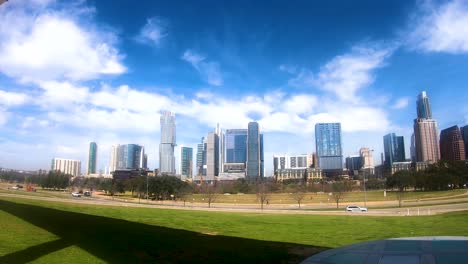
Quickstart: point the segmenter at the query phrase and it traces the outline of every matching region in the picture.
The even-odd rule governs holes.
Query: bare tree
[[[183,187],[178,190],[176,196],[179,199],[183,201],[183,204],[185,208],[186,203],[192,196],[192,190],[191,186],[186,185],[188,186],[184,187]]]
[[[346,181],[339,181],[341,182],[337,182],[333,183],[332,187],[333,193],[333,199],[335,200],[336,204],[336,208],[339,208],[339,204],[342,199],[344,199],[346,193],[349,189],[349,183]]]
[[[256,193],[257,191],[257,198],[261,205],[261,210],[263,211],[264,206],[265,202],[268,205],[271,192],[270,186],[266,183],[265,182],[261,182],[257,184]]]
[[[216,186],[205,183],[203,185],[202,183],[201,190],[202,197],[208,204],[209,208],[211,207],[211,203],[215,202],[218,197],[219,197],[219,193],[217,188]]]
[[[301,207],[301,203],[305,198],[307,194],[307,191],[306,186],[305,186],[302,184],[299,185],[298,185],[294,188],[292,193],[291,196],[298,204],[299,210]]]

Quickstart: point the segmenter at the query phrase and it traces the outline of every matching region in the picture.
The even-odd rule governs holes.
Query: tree
[[[349,190],[350,186],[348,182],[349,181],[339,181],[341,182],[336,182],[332,184],[332,188],[333,192],[332,194],[333,198],[336,203],[336,208],[339,208],[339,204],[342,199],[344,199],[345,195],[345,193]]]
[[[202,197],[208,204],[209,209],[211,207],[211,203],[215,202],[218,197],[219,197],[219,193],[217,187],[214,185],[213,185],[205,183],[201,185],[200,190],[201,195],[202,193]]]
[[[263,210],[264,206],[265,203],[269,204],[269,199],[271,191],[270,187],[268,184],[264,182],[261,182],[257,184],[256,189],[257,198],[261,205],[261,210]]]
[[[186,202],[186,201],[190,199],[192,196],[193,190],[191,186],[184,182],[184,185],[180,188],[177,191],[176,197],[181,200],[183,201],[183,204],[185,208]]]
[[[306,196],[307,194],[307,189],[305,185],[301,184],[295,186],[291,195],[291,196],[298,204],[299,210],[301,207],[301,203]]]
[[[404,194],[406,188],[412,185],[413,173],[409,171],[403,170],[395,173],[391,176],[387,178],[387,187],[392,188],[397,188],[397,198],[399,203],[399,207],[401,207]]]

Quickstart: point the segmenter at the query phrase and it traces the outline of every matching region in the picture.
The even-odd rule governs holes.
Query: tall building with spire
[[[424,90],[418,95],[417,102],[417,117],[414,121],[415,148],[416,160],[418,162],[425,162],[434,163],[440,160],[440,153],[438,135],[437,121],[432,118],[432,111],[430,105],[429,98]]]
[[[168,111],[163,111],[160,118],[161,134],[161,138],[159,152],[159,169],[160,173],[166,173],[174,176],[176,172],[175,167],[175,160],[174,149],[176,145],[176,126],[175,113]]]
[[[94,142],[90,142],[89,149],[88,161],[87,166],[87,174],[95,174],[97,170],[96,168],[97,164],[97,144]]]

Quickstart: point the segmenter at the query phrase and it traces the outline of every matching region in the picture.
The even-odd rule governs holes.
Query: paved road
[[[263,213],[282,214],[308,214],[331,215],[379,216],[404,216],[431,215],[449,212],[468,210],[468,199],[451,199],[446,201],[452,202],[460,202],[452,204],[444,204],[424,205],[423,202],[418,206],[403,208],[370,209],[369,213],[346,213],[343,209],[326,211],[312,210],[308,207],[302,210],[298,210],[296,205],[284,205],[275,208],[267,207],[261,212],[258,205],[246,205],[214,204],[211,208],[207,208],[206,204],[195,204],[187,203],[185,207],[180,203],[165,202],[161,204],[157,202],[144,203],[147,201],[142,200],[142,203],[134,203],[108,199],[83,197],[79,198],[66,198],[46,197],[27,195],[0,193],[0,197],[12,197],[37,200],[84,204],[89,204],[109,206],[130,207],[160,208],[169,209],[207,211],[236,212]],[[433,204],[435,201],[431,201]]]

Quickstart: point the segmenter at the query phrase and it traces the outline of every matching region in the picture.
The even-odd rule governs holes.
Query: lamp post
[[[147,204],[149,202],[148,191],[148,172],[146,175],[146,196]]]

